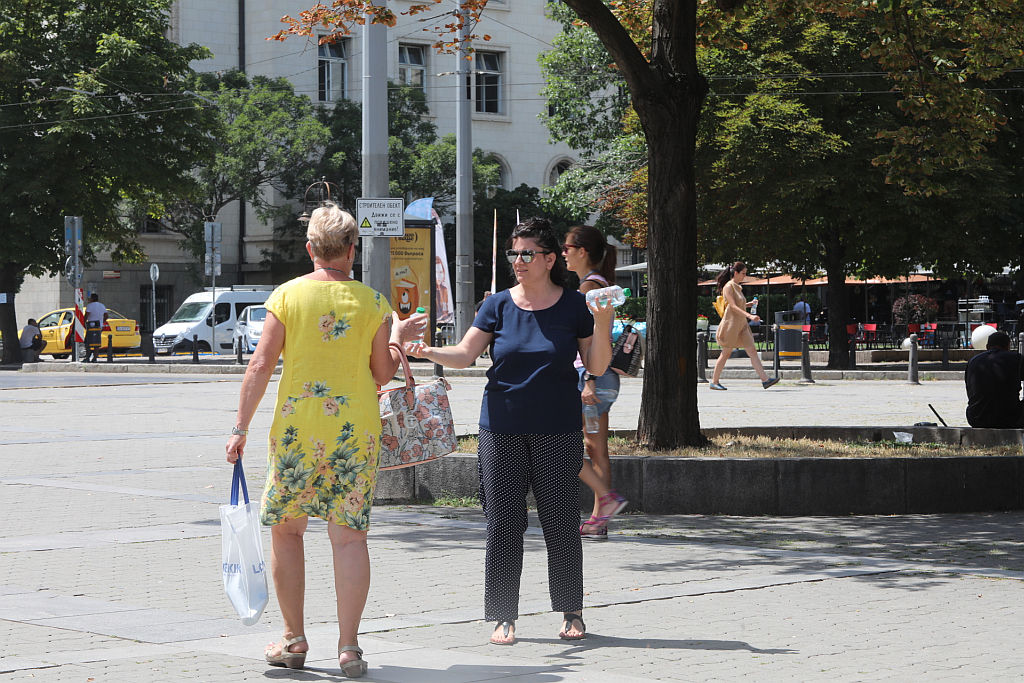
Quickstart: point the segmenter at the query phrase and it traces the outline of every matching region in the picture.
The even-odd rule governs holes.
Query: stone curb
[[[653,456],[612,456],[613,480],[618,491],[631,500],[630,510],[653,514],[799,515],[895,514],[1024,510],[1024,455],[1018,456],[902,458],[782,458],[778,459],[680,458]],[[976,429],[955,427],[791,426],[703,429],[707,436],[736,435],[874,442],[896,440],[895,432],[909,434],[913,442],[982,447],[1024,444],[1024,430]],[[459,453],[419,466],[380,473],[376,497],[381,502],[431,501],[443,497],[470,497],[478,495],[476,455]],[[593,507],[590,489],[581,487],[581,510]],[[633,439],[635,430],[612,431],[612,435]]]
[[[611,456],[612,476],[616,489],[631,502],[626,510],[654,514],[695,514],[803,516],[922,514],[1024,510],[1024,456],[937,457],[923,458],[791,458],[769,459],[693,458]],[[375,500],[379,503],[400,503],[432,501],[444,497],[475,497],[479,490],[476,455],[457,453],[428,464],[380,473]],[[590,490],[581,486],[580,510],[591,510],[592,500]]]

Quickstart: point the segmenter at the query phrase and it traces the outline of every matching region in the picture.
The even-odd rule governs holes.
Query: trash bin
[[[777,345],[776,352],[779,358],[799,358],[802,354],[802,330],[804,322],[804,315],[802,311],[793,310],[789,311],[775,311],[775,324],[777,328]]]

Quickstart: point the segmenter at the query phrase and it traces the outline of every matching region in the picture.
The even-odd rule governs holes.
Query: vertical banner
[[[454,304],[447,256],[443,232],[443,227],[439,216],[436,211],[432,211],[435,222],[434,236],[435,242],[435,254],[436,320],[437,324],[446,323],[454,323]]]
[[[405,319],[414,313],[417,307],[423,307],[427,313],[431,314],[431,278],[433,266],[431,256],[434,227],[432,223],[423,225],[412,226],[407,222],[405,228],[405,235],[390,238],[391,277],[391,300],[393,308],[401,319]]]

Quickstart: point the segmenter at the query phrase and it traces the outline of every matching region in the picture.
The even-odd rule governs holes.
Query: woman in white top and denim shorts
[[[577,357],[576,366],[580,374],[581,399],[583,404],[596,405],[600,420],[597,433],[584,432],[585,449],[589,459],[585,460],[579,478],[594,491],[594,506],[590,518],[580,526],[580,535],[587,540],[607,540],[608,520],[627,506],[627,501],[611,487],[610,459],[608,449],[608,413],[618,394],[620,383],[618,374],[610,368],[601,376],[593,376],[586,372],[581,360]],[[575,226],[567,233],[562,251],[567,265],[580,279],[579,291],[585,294],[592,290],[609,286],[614,279],[616,256],[614,247],[608,244],[602,233],[592,226]],[[599,389],[605,390],[606,397],[603,401],[597,393]]]

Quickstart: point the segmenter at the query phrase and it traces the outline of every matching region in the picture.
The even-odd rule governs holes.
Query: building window
[[[425,90],[425,72],[426,68],[424,50],[422,46],[399,44],[399,64],[398,79],[401,84]]]
[[[140,234],[157,234],[165,232],[165,229],[162,223],[158,220],[148,216],[143,218],[140,224],[139,231]]]
[[[478,51],[475,54],[475,110],[481,113],[500,114],[504,113],[502,93],[503,82],[502,63],[502,53]]]
[[[318,46],[318,100],[322,102],[334,102],[345,98],[347,82],[347,40],[341,40]]]
[[[555,164],[550,171],[547,186],[553,186],[557,185],[559,179],[562,174],[569,170],[571,166],[571,161],[563,159]]]

